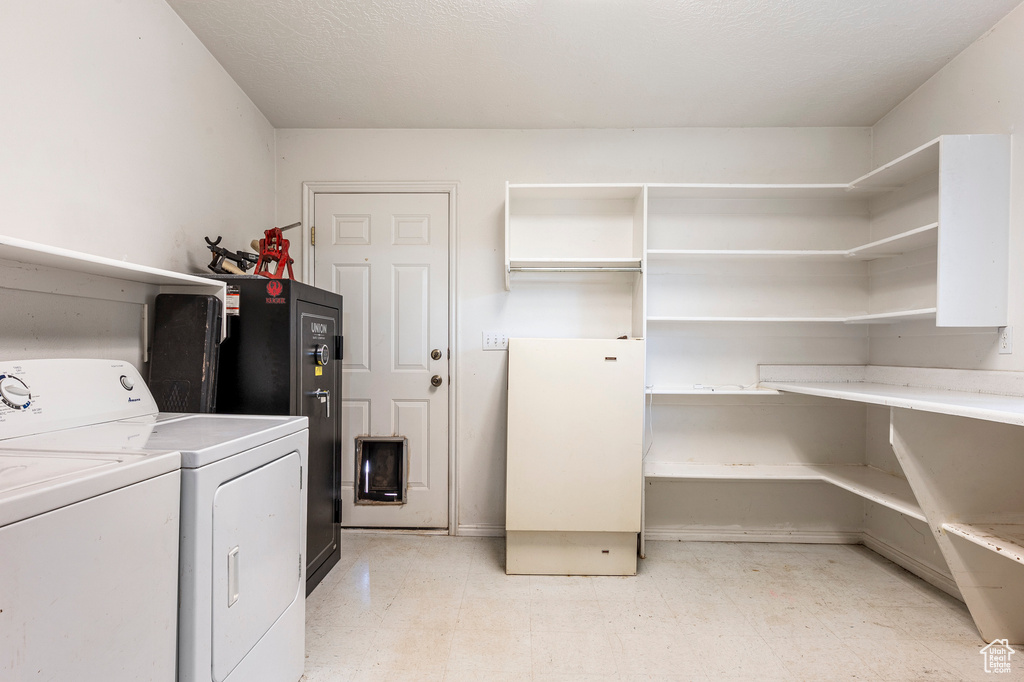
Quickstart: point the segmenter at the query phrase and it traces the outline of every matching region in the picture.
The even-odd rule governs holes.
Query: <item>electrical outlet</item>
[[[483,350],[488,351],[488,350],[499,351],[508,349],[508,337],[505,333],[492,331],[488,332],[486,331],[482,333],[483,339]]]
[[[998,328],[998,354],[1012,354],[1013,338],[1012,327],[1008,326]]]

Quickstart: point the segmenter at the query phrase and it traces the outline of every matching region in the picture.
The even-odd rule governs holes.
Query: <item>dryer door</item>
[[[300,455],[294,452],[221,485],[215,494],[213,521],[213,625],[212,630],[213,680],[223,681],[296,598],[302,598],[299,589],[302,556],[300,550],[302,501]]]

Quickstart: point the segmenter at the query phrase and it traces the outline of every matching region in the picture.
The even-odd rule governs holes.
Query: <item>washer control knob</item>
[[[126,390],[131,391],[134,387],[133,382],[125,375],[120,376],[120,383]]]
[[[20,379],[16,377],[8,375],[0,375],[0,400],[9,407],[13,409],[20,410],[27,409],[31,403],[31,392],[27,385]]]
[[[313,353],[316,365],[319,366],[326,366],[330,360],[330,351],[328,345],[321,345],[315,349]]]

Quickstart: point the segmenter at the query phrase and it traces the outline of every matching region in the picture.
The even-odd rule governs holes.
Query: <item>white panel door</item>
[[[448,258],[449,213],[447,193],[320,193],[314,199],[314,285],[344,295],[343,328],[344,341],[342,417],[342,518],[344,527],[446,528],[448,524],[448,327],[449,323]],[[354,443],[358,435],[386,436],[397,435],[409,438],[408,501],[402,506],[354,505],[355,472]],[[436,388],[430,381],[436,375],[442,382]],[[436,349],[439,359],[431,357]]]

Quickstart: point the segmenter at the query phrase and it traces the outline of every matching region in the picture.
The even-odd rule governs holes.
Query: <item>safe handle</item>
[[[326,418],[330,419],[330,390],[319,388],[313,391],[311,395],[326,405]]]

